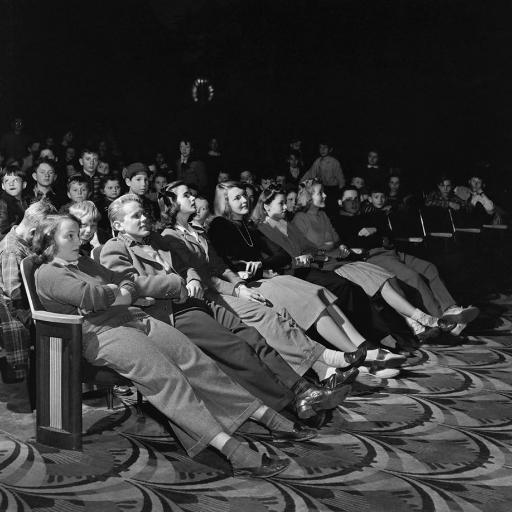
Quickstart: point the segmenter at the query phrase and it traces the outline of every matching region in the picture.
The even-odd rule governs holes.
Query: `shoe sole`
[[[363,365],[371,369],[378,370],[392,368],[390,369],[402,367],[406,360],[405,356],[401,358],[394,358],[387,360],[366,361]]]
[[[319,435],[315,432],[315,433],[308,434],[304,434],[304,436],[300,437],[285,439],[276,438],[272,435],[272,440],[274,444],[284,443],[295,442],[303,442],[308,441],[314,439]]]
[[[457,324],[468,324],[477,318],[480,312],[479,308],[472,306],[459,313],[453,314],[447,314],[442,316],[441,319],[449,322],[453,322]]]
[[[233,476],[237,478],[260,478],[264,479],[266,478],[270,478],[279,474],[286,470],[290,464],[291,461],[287,461],[278,465],[274,470],[267,473],[263,475],[254,474],[250,469],[238,469],[233,471]]]

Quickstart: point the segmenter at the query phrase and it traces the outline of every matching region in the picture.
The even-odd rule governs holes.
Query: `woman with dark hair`
[[[137,298],[137,288],[129,275],[112,272],[87,257],[80,256],[79,222],[70,215],[52,215],[43,222],[34,239],[33,246],[42,262],[35,275],[37,292],[44,307],[55,313],[84,315],[83,331],[84,357],[94,365],[110,367],[133,382],[152,404],[168,418],[190,456],[194,456],[208,445],[215,447],[229,459],[234,468],[249,476],[268,477],[283,471],[290,463],[286,460],[262,456],[231,436],[246,419],[253,418],[273,430],[278,430],[290,422],[262,404],[220,370],[213,361],[193,345],[187,337],[172,327],[151,317],[131,303]]]
[[[337,372],[333,369],[347,367],[347,362],[343,352],[328,349],[308,338],[304,332],[289,316],[286,311],[279,312],[274,309],[257,290],[249,287],[236,273],[229,269],[222,259],[218,256],[206,237],[197,232],[189,223],[189,219],[195,210],[195,198],[191,195],[187,186],[181,182],[169,185],[165,199],[166,207],[166,216],[169,220],[169,224],[161,234],[170,251],[189,263],[200,275],[207,288],[205,296],[234,311],[245,324],[255,327],[271,346],[279,352],[296,372],[302,375],[310,368],[314,368],[321,382]],[[350,371],[344,375],[338,372],[338,382],[346,382],[357,375],[357,371]]]

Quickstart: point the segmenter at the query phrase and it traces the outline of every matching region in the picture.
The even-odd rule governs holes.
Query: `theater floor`
[[[287,455],[294,460],[287,472],[269,480],[239,479],[228,476],[226,463],[211,450],[192,462],[179,448],[170,434],[154,417],[138,417],[130,401],[118,402],[114,412],[108,412],[99,398],[86,402],[84,408],[85,435],[83,452],[57,450],[33,443],[34,417],[30,415],[12,415],[6,409],[0,389],[0,511],[149,511],[257,512],[270,511],[421,511],[500,512],[509,511],[512,503],[512,297],[500,296],[485,306],[483,318],[473,330],[464,346],[425,345],[400,379],[389,381],[386,388],[375,388],[348,399],[314,441],[302,444],[271,445],[263,431],[251,424],[251,440],[260,450]],[[499,314],[502,318],[495,324],[492,318]]]

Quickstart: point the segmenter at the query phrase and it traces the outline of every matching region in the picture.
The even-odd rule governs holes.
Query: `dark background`
[[[130,157],[145,156],[159,146],[175,157],[179,136],[189,135],[202,150],[209,136],[217,136],[237,167],[242,166],[258,170],[282,167],[283,151],[291,135],[301,135],[309,157],[315,156],[318,137],[330,137],[345,170],[360,163],[369,147],[379,147],[388,164],[401,166],[415,176],[444,171],[462,174],[479,160],[490,160],[495,167],[507,166],[512,135],[512,57],[511,2],[458,1],[252,0],[172,0],[52,1],[0,0],[0,131],[6,131],[12,115],[24,116],[27,132],[59,135],[70,125],[84,139],[113,131]],[[190,91],[194,78],[207,76],[216,89],[212,103],[194,105]]]

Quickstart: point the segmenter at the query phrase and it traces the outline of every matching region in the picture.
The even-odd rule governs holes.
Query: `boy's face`
[[[150,225],[141,205],[136,202],[130,202],[123,205],[120,218],[112,223],[115,230],[120,231],[133,237],[136,239],[142,239],[150,234]]]
[[[29,152],[33,155],[35,155],[39,153],[40,149],[40,142],[33,142],[29,147]]]
[[[45,187],[49,187],[53,183],[55,176],[55,172],[49,164],[45,163],[41,163],[33,174],[33,178],[37,183],[39,185]]]
[[[397,193],[400,187],[400,179],[397,177],[391,177],[388,183],[390,192]]]
[[[126,185],[130,188],[130,192],[135,194],[141,196],[145,195],[148,191],[149,185],[149,178],[147,172],[141,172],[130,178],[125,178]]]
[[[354,176],[352,179],[350,184],[355,187],[359,189],[364,188],[365,184],[364,178],[358,176]]]
[[[50,149],[48,148],[46,148],[42,150],[40,154],[40,158],[45,158],[54,161],[56,160],[54,152]]]
[[[261,188],[262,190],[266,190],[272,183],[273,180],[270,178],[263,178],[261,181]]]
[[[276,178],[276,183],[279,185],[284,186],[286,181],[286,176],[284,175],[277,175]]]
[[[84,153],[82,157],[79,161],[83,168],[86,173],[91,174],[95,172],[98,165],[98,153]]]
[[[83,244],[89,242],[93,237],[97,231],[97,221],[90,216],[86,216],[81,219],[81,223],[80,230],[79,234],[81,243]]]
[[[469,181],[469,183],[470,187],[473,192],[481,192],[483,188],[483,181],[481,178],[477,177],[472,177]]]
[[[299,161],[295,154],[291,154],[289,157],[288,161],[291,168],[297,168],[299,163]]]
[[[297,193],[293,191],[294,192],[289,192],[287,196],[286,197],[286,201],[287,211],[291,212],[295,212],[297,204]]]
[[[370,195],[369,200],[374,207],[378,209],[380,209],[384,207],[386,201],[386,197],[384,193],[380,192],[374,192]]]
[[[166,177],[162,176],[157,176],[154,180],[154,181],[153,185],[156,192],[159,193],[162,189],[166,187],[167,183],[167,181]]]
[[[367,158],[369,166],[370,165],[374,165],[374,166],[378,165],[379,157],[378,153],[374,151],[370,151]]]
[[[67,164],[66,167],[66,173],[68,178],[69,178],[74,175],[78,172],[73,164]]]
[[[2,184],[2,189],[9,195],[16,198],[20,197],[23,190],[26,186],[26,183],[21,177],[13,175],[8,175],[3,177]]]
[[[351,190],[347,190],[349,191],[345,191],[341,199],[341,205],[344,210],[349,213],[354,214],[358,212],[359,210],[360,203],[357,191]]]
[[[228,173],[224,172],[219,172],[218,177],[217,179],[218,183],[223,183],[229,181],[230,177]]]
[[[209,205],[207,199],[196,199],[195,201],[196,213],[193,219],[196,222],[202,225],[205,221],[209,214]]]
[[[99,162],[97,166],[97,170],[98,174],[105,175],[109,174],[110,171],[109,164],[108,162]]]
[[[89,188],[87,184],[78,182],[72,182],[69,186],[68,192],[67,194],[71,201],[76,203],[77,202],[85,201],[89,194]]]
[[[76,153],[75,149],[71,147],[68,147],[65,152],[65,158],[68,162],[74,160]]]
[[[249,171],[242,171],[240,174],[240,181],[246,183],[253,184],[253,177],[251,172]]]
[[[179,147],[181,156],[184,158],[188,158],[190,156],[191,150],[191,144],[183,141],[181,141]]]
[[[162,165],[165,161],[165,159],[162,153],[157,153],[155,157],[155,161],[158,165]]]
[[[320,144],[319,147],[319,153],[321,157],[325,157],[329,155],[331,151],[331,148],[326,144]]]
[[[104,186],[102,191],[105,196],[106,197],[111,200],[115,200],[116,199],[120,196],[121,190],[120,182],[117,180],[107,180],[107,181]]]
[[[451,180],[443,180],[442,182],[438,184],[438,188],[440,192],[443,197],[448,197],[452,190],[452,185]]]

